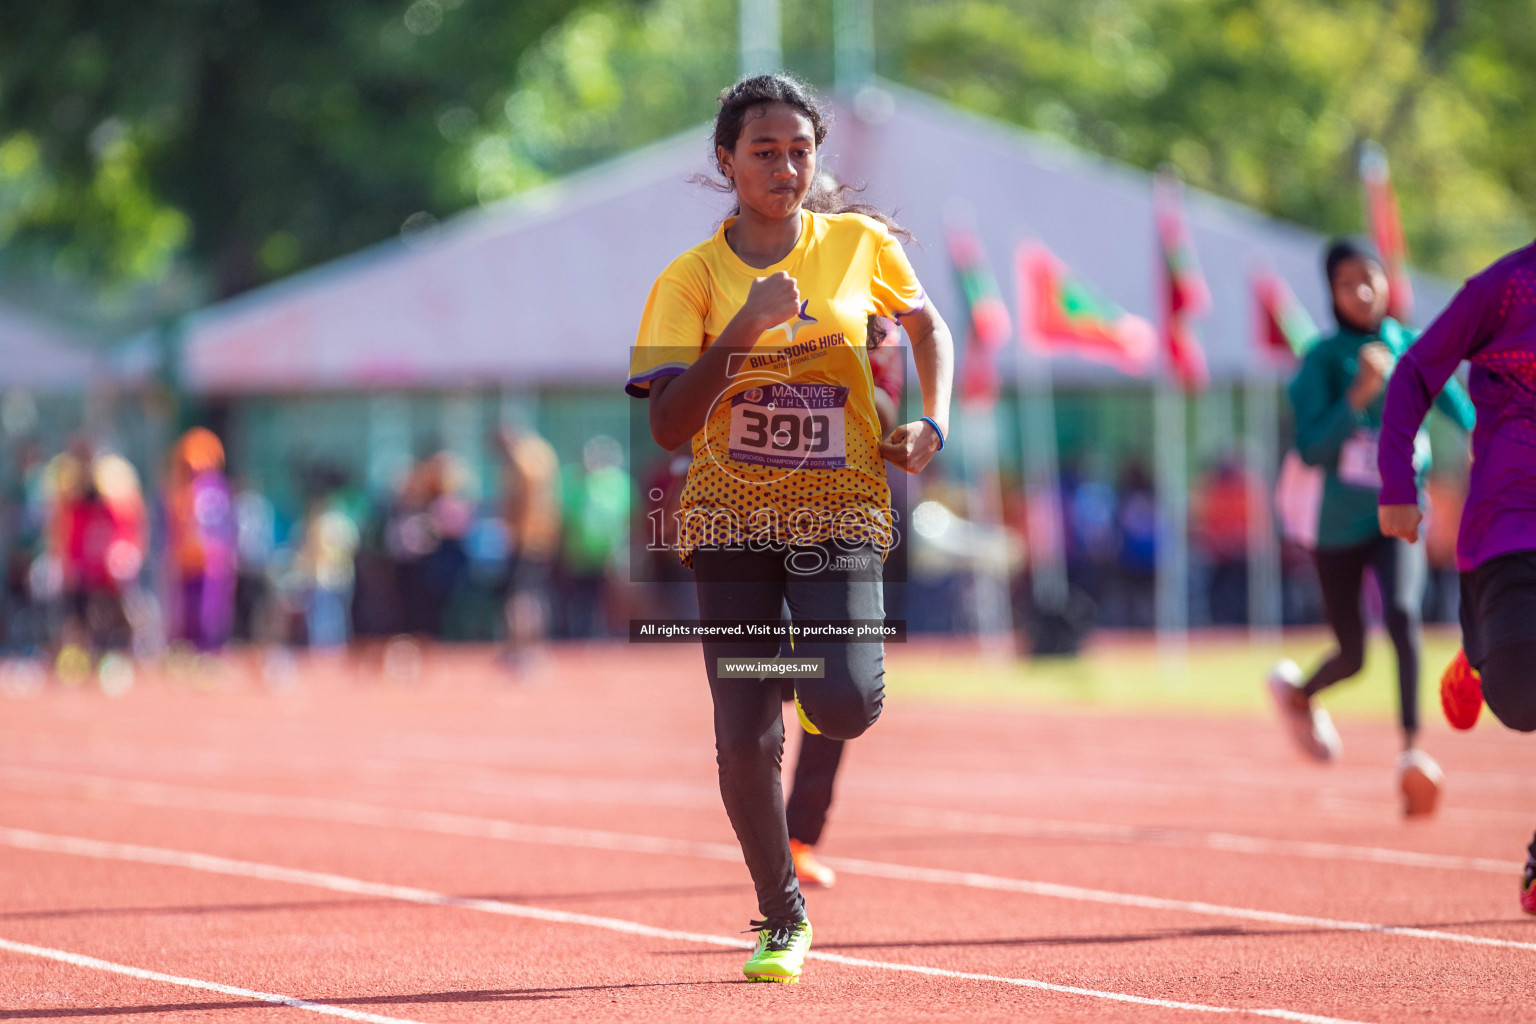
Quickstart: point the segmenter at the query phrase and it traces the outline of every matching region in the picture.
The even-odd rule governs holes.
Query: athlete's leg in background
[[[717,669],[718,657],[775,659],[779,652],[778,639],[703,642],[702,648],[712,697],[721,795],[757,892],[760,913],[766,918],[798,919],[804,916],[804,905],[794,871],[785,817],[781,770],[784,735],[781,707],[781,680],[756,677],[722,678]],[[771,552],[731,551],[700,548],[693,559],[701,620],[777,620],[783,599],[783,555]]]
[[[1374,552],[1375,542],[1345,548],[1315,550],[1314,555],[1324,606],[1325,617],[1336,638],[1338,649],[1318,667],[1301,689],[1311,698],[1328,687],[1358,673],[1364,664],[1366,626],[1361,605],[1362,588],[1364,571]]]
[[[1373,565],[1382,596],[1384,622],[1396,652],[1400,702],[1400,719],[1408,746],[1412,746],[1419,727],[1418,708],[1418,690],[1420,669],[1422,608],[1427,572],[1427,562],[1424,546],[1384,537],[1377,545]]]
[[[802,731],[802,739],[794,772],[793,786],[785,808],[789,838],[813,847],[819,842],[833,797],[835,779],[846,741]]]

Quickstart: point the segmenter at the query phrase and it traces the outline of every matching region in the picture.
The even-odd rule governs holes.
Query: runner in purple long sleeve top
[[[1473,460],[1470,484],[1457,545],[1458,569],[1467,573],[1492,558],[1509,552],[1536,550],[1536,244],[1513,252],[1469,280],[1440,316],[1398,362],[1389,383],[1377,458],[1383,483],[1379,505],[1418,505],[1418,493],[1412,461],[1414,438],[1432,402],[1463,359],[1471,361],[1470,394],[1478,414],[1472,442]]]
[[[1473,437],[1471,478],[1456,549],[1461,574],[1463,650],[1445,673],[1441,686],[1442,703],[1454,727],[1471,728],[1483,703],[1507,726],[1525,732],[1536,731],[1536,243],[1511,253],[1468,281],[1443,313],[1398,363],[1388,388],[1378,451],[1380,476],[1379,519],[1383,533],[1414,541],[1422,521],[1412,463],[1413,439],[1433,399],[1464,358],[1471,363],[1469,392],[1477,412]],[[1536,915],[1536,840],[1532,841],[1522,883],[1521,905]]]

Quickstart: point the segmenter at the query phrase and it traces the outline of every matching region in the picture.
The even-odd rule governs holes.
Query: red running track
[[[1469,735],[1432,727],[1427,743],[1448,771],[1447,804],[1434,822],[1405,824],[1396,810],[1392,724],[1345,721],[1345,761],[1327,768],[1298,762],[1273,722],[1248,718],[1101,714],[891,701],[880,724],[851,748],[823,851],[842,874],[835,890],[809,894],[817,955],[800,986],[747,986],[739,973],[752,892],[715,790],[707,696],[695,649],[617,646],[562,650],[539,685],[509,683],[482,650],[437,653],[411,683],[391,681],[361,662],[303,662],[295,685],[275,693],[238,662],[214,686],[147,678],[124,698],[56,689],[0,701],[0,1019],[410,1021],[1057,1020],[1529,1021],[1536,925],[1516,904],[1518,865],[1536,819],[1536,745],[1487,721]]]

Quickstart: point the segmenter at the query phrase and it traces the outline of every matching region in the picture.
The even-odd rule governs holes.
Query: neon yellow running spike
[[[797,983],[800,979],[805,957],[810,948],[812,929],[808,920],[803,919],[796,921],[770,920],[749,922],[759,932],[755,950],[742,968],[747,980],[754,982]]]
[[[795,707],[799,721],[805,731],[811,734],[820,735],[820,730],[809,719],[800,702],[798,691],[795,696]]]

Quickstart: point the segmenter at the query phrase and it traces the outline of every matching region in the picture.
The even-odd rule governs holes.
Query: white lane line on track
[[[1328,860],[1349,860],[1436,869],[1469,870],[1507,875],[1520,870],[1523,862],[1311,841],[1284,840],[1227,833],[1144,826],[1027,818],[1000,814],[864,805],[853,816],[858,820],[920,828],[935,828],[975,834],[1002,834],[1041,838],[1060,838],[1142,845],[1151,844],[1208,849],[1241,854],[1292,856]]]
[[[420,888],[373,882],[332,874],[190,852],[73,837],[57,836],[0,826],[0,842],[22,849],[168,866],[239,877],[314,887],[349,894],[434,906],[451,907],[551,923],[577,925],[640,936],[750,950],[754,943],[743,938],[662,928],[622,919],[543,908],[489,899],[460,898]],[[1280,1009],[1236,1007],[1161,999],[1111,991],[1050,983],[1041,980],[994,975],[811,951],[808,958],[855,967],[900,972],[950,979],[989,982],[1037,990],[1161,1008],[1220,1014],[1246,1014],[1307,1024],[1359,1024],[1363,1022]],[[392,1024],[395,1020],[329,1006],[199,982],[123,967],[121,972],[182,983],[359,1019]]]
[[[1361,922],[1119,892],[973,872],[899,864],[852,858],[828,858],[824,862],[847,874],[1077,901],[1343,932],[1381,934],[1460,944],[1536,951],[1536,943],[1485,937],[1432,929]],[[348,818],[320,818],[316,820],[369,824],[446,834],[576,848],[691,857],[739,864],[740,849],[730,845],[597,830],[531,825],[438,812],[396,811],[364,805],[343,805],[353,812]],[[0,843],[34,849],[33,843],[96,843],[0,826]],[[78,852],[58,846],[56,852]]]
[[[526,824],[454,813],[405,810],[339,800],[204,790],[157,783],[118,783],[109,787],[114,796],[156,806],[262,816],[285,817],[562,847],[706,859],[735,864],[741,860],[737,845],[590,829]],[[1352,921],[1110,891],[974,872],[906,865],[861,859],[828,857],[826,863],[849,874],[1061,899],[1348,932],[1390,934],[1414,938],[1536,951],[1536,944],[1435,930]]]
[[[448,812],[417,811],[335,799],[207,789],[155,783],[100,779],[86,785],[111,800],[149,806],[253,816],[279,817],[375,827],[394,828],[460,836],[624,852],[701,858],[738,862],[742,856],[738,845],[561,826],[534,825]]]
[[[224,984],[166,974],[69,952],[0,938],[0,950],[48,959],[80,967],[189,988],[197,989],[374,1024],[421,1024],[410,1019],[384,1016],[278,994],[262,992]]]
[[[1524,862],[1310,841],[1275,839],[1220,832],[1019,817],[999,814],[892,806],[862,802],[851,812],[849,820],[977,834],[995,834],[1138,845],[1152,844],[1260,856],[1285,856],[1335,861],[1344,860],[1441,870],[1465,870],[1504,875],[1518,872]],[[26,784],[83,786],[87,795],[155,806],[336,820],[354,824],[400,826],[396,820],[384,821],[380,816],[421,813],[324,798],[294,797],[123,779],[111,776],[40,769],[0,766],[0,779]],[[487,819],[435,813],[436,823],[409,825],[460,834],[483,834]],[[703,844],[733,861],[739,851],[728,844]],[[647,851],[702,856],[679,848]],[[566,830],[584,834],[589,842],[595,834],[584,830]],[[464,831],[465,820],[477,823],[469,833]],[[656,838],[656,843],[686,842]],[[514,789],[505,795],[526,795]],[[556,832],[548,832],[551,841],[557,841]]]
[[[1204,902],[1122,893],[1061,884],[1010,878],[980,873],[885,863],[854,858],[826,857],[823,862],[841,872],[905,881],[944,884],[1054,898],[1226,918],[1333,931],[1382,934],[1454,943],[1536,951],[1536,943],[1491,938],[1415,927],[1378,924],[1229,906]]]

